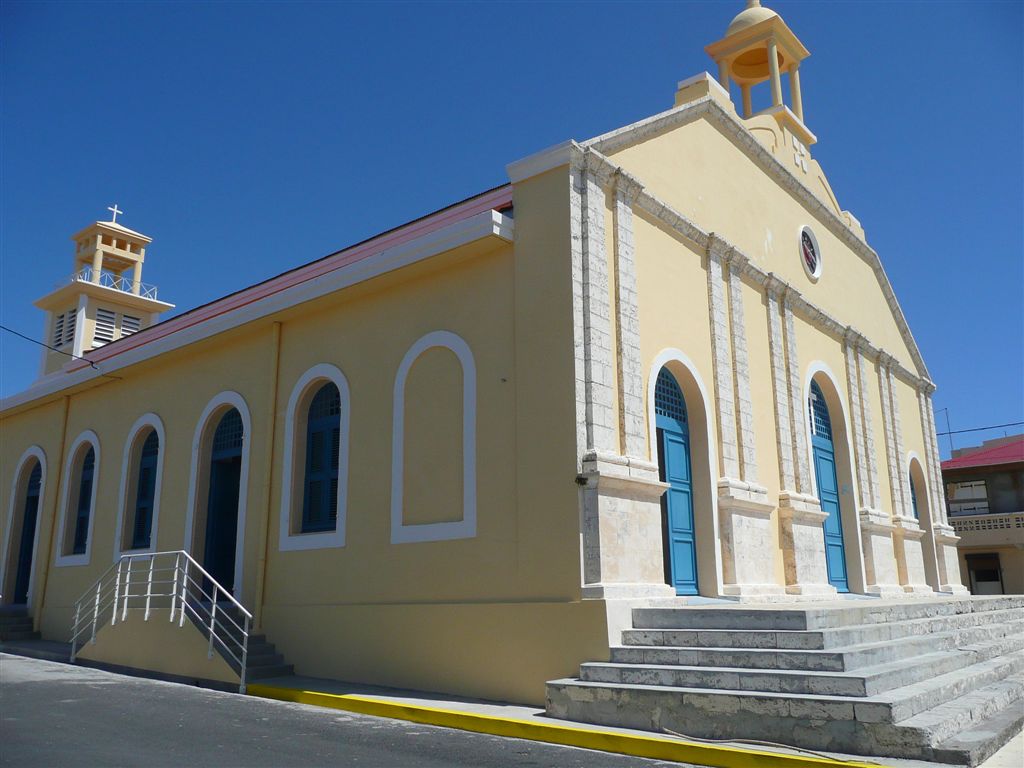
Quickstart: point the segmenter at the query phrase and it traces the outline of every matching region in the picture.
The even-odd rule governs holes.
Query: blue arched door
[[[663,368],[659,373],[655,389],[655,409],[660,479],[670,485],[662,497],[663,518],[665,529],[666,557],[669,567],[671,584],[679,595],[698,595],[697,562],[692,499],[690,449],[687,413],[684,399],[678,384],[670,372]]]
[[[829,514],[823,525],[825,542],[825,553],[829,583],[840,592],[849,592],[839,501],[839,495],[830,417],[826,401],[819,386],[812,380],[809,406],[813,453],[819,500],[823,511]]]
[[[41,466],[37,460],[30,474],[26,489],[16,571],[14,593],[12,603],[21,605],[27,603],[27,597],[32,571],[32,559],[37,521],[41,482]]]
[[[234,581],[242,449],[244,430],[242,419],[237,409],[231,408],[222,416],[213,437],[210,461],[206,532],[203,566],[214,579],[228,591],[233,592],[235,587]]]

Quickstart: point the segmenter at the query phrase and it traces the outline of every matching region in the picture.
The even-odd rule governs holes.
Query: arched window
[[[338,488],[341,415],[341,397],[337,386],[329,382],[320,387],[310,402],[307,419],[303,505],[302,510],[301,533],[331,531],[336,527],[338,512]]]
[[[812,435],[832,442],[832,428],[827,403],[818,383],[812,380],[809,404]]]
[[[88,537],[90,516],[92,511],[92,507],[95,461],[95,450],[91,445],[82,459],[77,493],[73,510],[73,535],[69,555],[81,555],[85,553]]]
[[[160,447],[158,433],[151,429],[141,449],[136,485],[136,496],[134,508],[131,549],[145,549],[150,548],[157,468]]]

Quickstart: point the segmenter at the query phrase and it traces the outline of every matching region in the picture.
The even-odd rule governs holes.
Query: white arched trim
[[[866,584],[866,573],[862,545],[860,521],[859,517],[860,503],[857,480],[857,472],[850,412],[840,380],[825,362],[816,359],[808,365],[804,379],[801,419],[803,424],[807,454],[813,486],[813,496],[820,499],[816,468],[814,458],[810,419],[808,407],[812,380],[819,374],[828,379],[839,401],[840,418],[845,434],[845,447],[851,481],[850,494],[853,501],[853,509],[848,511],[848,519],[843,517],[843,506],[840,502],[840,525],[844,539],[844,552],[846,556],[848,583],[851,592],[863,591]],[[837,416],[830,407],[829,412],[830,421],[834,424]],[[833,444],[835,441],[835,429],[833,429]],[[854,541],[848,541],[851,533]],[[840,486],[840,499],[843,494]]]
[[[314,366],[305,372],[296,383],[289,398],[286,414],[283,477],[279,526],[279,551],[289,551],[341,547],[345,546],[350,415],[350,390],[346,377],[337,367],[324,363]],[[306,408],[302,414],[297,413],[300,405],[307,402],[309,393],[328,382],[333,383],[339,391],[341,408],[339,438],[337,517],[335,530],[315,533],[293,533],[293,520],[296,503],[292,496],[304,492],[301,484],[296,487],[295,479],[302,468],[295,466],[297,441],[306,439]]]
[[[63,472],[61,486],[60,511],[57,532],[57,545],[54,566],[58,567],[87,565],[90,561],[94,524],[97,513],[96,501],[100,477],[100,443],[95,431],[87,430],[77,436],[69,448]],[[94,464],[89,516],[84,554],[65,554],[69,532],[67,528],[68,508],[73,493],[69,487],[75,473],[75,466],[84,454],[81,448],[86,442],[94,449]],[[80,488],[76,487],[73,495],[77,497]]]
[[[807,460],[811,469],[814,496],[818,497],[818,485],[813,454],[812,437],[808,406],[811,390],[811,383],[815,376],[820,373],[830,380],[831,384],[839,399],[842,412],[841,417],[846,437],[847,449],[851,464],[850,470],[853,481],[851,491],[853,496],[856,510],[860,510],[860,503],[857,485],[857,469],[852,465],[855,455],[852,442],[853,437],[850,421],[850,413],[839,379],[828,365],[819,359],[810,363],[805,374],[802,403],[803,410],[800,416],[806,436]],[[830,420],[834,419],[835,415],[829,411]]]
[[[931,497],[925,468],[925,464],[923,460],[916,451],[911,450],[906,453],[904,470],[903,471],[912,485],[914,481],[914,475],[911,469],[912,465],[916,462],[920,471],[924,494],[917,494],[918,506],[920,515],[922,502],[926,505],[928,514],[926,516],[930,524],[932,512],[930,501]],[[924,516],[918,521],[923,527]]]
[[[0,552],[0,590],[2,590],[8,576],[8,566],[15,558],[11,550],[11,533],[16,519],[16,515],[23,499],[23,493],[19,493],[19,489],[27,489],[27,478],[22,483],[23,475],[30,460],[34,459],[39,462],[41,471],[39,498],[35,531],[32,549],[32,571],[30,575],[26,601],[28,605],[32,604],[36,568],[41,517],[47,473],[47,464],[44,450],[36,444],[26,449],[18,461],[13,479],[6,525],[4,529],[3,548]]]
[[[649,370],[647,385],[648,446],[650,461],[654,464],[658,464],[655,406],[655,393],[658,374],[662,368],[674,363],[686,369],[699,391],[705,415],[708,472],[707,477],[709,502],[711,506],[710,524],[713,532],[714,546],[698,546],[698,583],[706,586],[707,576],[706,569],[701,567],[701,552],[713,554],[715,583],[713,589],[704,586],[700,594],[722,595],[723,586],[723,569],[721,557],[720,534],[717,495],[718,468],[717,445],[717,427],[713,410],[713,402],[694,362],[682,351],[676,348],[665,348],[657,354]],[[687,409],[689,414],[692,406],[688,402]]]
[[[115,563],[125,552],[140,553],[156,551],[163,468],[166,444],[165,431],[162,421],[156,414],[149,412],[139,417],[130,429],[124,446],[118,504],[118,513],[115,528],[113,556]],[[156,432],[159,442],[154,489],[151,529],[150,546],[144,549],[123,549],[122,544],[125,527],[132,524],[127,522],[126,515],[131,513],[134,520],[134,511],[131,500],[127,499],[133,473],[137,471],[142,445],[134,445],[141,431],[150,428]]]
[[[243,424],[243,440],[239,486],[239,493],[234,576],[234,596],[239,599],[242,594],[242,580],[246,513],[251,441],[251,416],[246,402],[241,395],[233,391],[224,391],[215,396],[204,409],[198,421],[193,438],[188,498],[186,512],[184,549],[191,553],[193,549],[198,486],[203,439],[214,418],[232,407],[239,411]]]
[[[399,367],[395,378],[393,409],[391,543],[408,543],[470,538],[476,535],[476,374],[474,358],[468,345],[460,336],[448,331],[434,331],[422,337],[408,350]],[[432,347],[445,347],[455,354],[461,364],[463,379],[463,519],[459,521],[405,525],[403,520],[404,450],[404,416],[405,384],[410,369],[419,356]]]

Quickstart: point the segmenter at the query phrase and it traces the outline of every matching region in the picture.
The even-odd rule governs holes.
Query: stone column
[[[924,531],[913,516],[909,499],[908,470],[903,461],[904,453],[898,411],[895,376],[892,369],[894,358],[881,352],[878,362],[878,382],[883,415],[888,473],[890,484],[893,515],[893,541],[896,558],[898,579],[905,593],[928,594],[934,592],[927,584],[924,561],[923,539]]]
[[[775,550],[771,518],[775,504],[769,500],[766,488],[757,482],[757,465],[748,351],[746,338],[742,275],[746,266],[746,258],[733,248],[727,248],[721,264],[728,291],[727,310],[729,334],[726,341],[718,337],[721,327],[713,328],[712,340],[716,350],[724,348],[728,351],[728,365],[719,366],[719,355],[715,356],[716,384],[721,376],[723,389],[731,389],[737,462],[734,476],[723,476],[718,483],[718,508],[722,547],[724,594],[753,599],[767,595],[783,594],[783,587],[775,582],[773,559],[765,555]],[[709,296],[714,296],[716,301],[726,299],[709,284]],[[729,417],[720,411],[719,422]],[[731,382],[725,380],[731,370]],[[715,258],[709,255],[709,264]]]
[[[133,264],[132,285],[131,292],[135,295],[140,295],[141,285],[142,263],[141,261]]]
[[[858,511],[866,580],[865,591],[869,594],[895,596],[905,594],[900,585],[893,541],[894,526],[888,513],[879,508],[880,498],[870,405],[868,398],[867,373],[868,362],[862,353],[865,341],[855,330],[848,328],[845,335],[844,344],[850,400],[850,418],[853,434],[861,505]]]
[[[790,89],[793,105],[793,110],[799,120],[804,121],[802,102],[802,98],[799,74],[799,63],[793,63],[789,69],[790,85]]]
[[[949,523],[941,472],[941,467],[931,394],[935,387],[928,382],[922,384],[918,392],[918,397],[922,428],[925,440],[926,460],[930,489],[930,505],[932,509],[932,533],[935,547],[937,568],[940,582],[938,591],[956,594],[968,594],[969,590],[962,584],[957,549],[959,538]]]
[[[797,595],[833,596],[837,590],[828,582],[822,525],[828,515],[821,510],[819,500],[813,495],[809,475],[802,389],[791,303],[785,299],[786,285],[770,274],[766,285],[768,323],[781,488],[779,503],[780,526],[786,583],[785,593]]]
[[[580,448],[580,495],[583,548],[583,596],[589,598],[628,598],[673,595],[673,590],[665,582],[660,498],[667,486],[659,481],[657,465],[642,458],[646,444],[639,350],[639,336],[632,231],[631,188],[624,181],[616,195],[613,219],[617,284],[615,307],[620,342],[614,352],[611,345],[612,304],[606,236],[607,199],[605,189],[612,181],[610,169],[593,156],[581,152],[571,165],[573,209],[571,227],[575,320],[577,391],[577,437]],[[618,376],[622,394],[621,418],[615,418],[614,383]],[[622,455],[619,450],[620,436],[624,450],[638,455]]]
[[[781,79],[778,61],[777,44],[774,38],[770,38],[767,42],[767,49],[773,106],[781,106],[783,102],[782,95]]]
[[[617,321],[618,382],[621,405],[619,412],[619,441],[625,455],[638,459],[647,455],[647,433],[644,409],[644,377],[640,355],[640,332],[633,227],[633,203],[639,191],[639,185],[621,174],[617,174],[615,181],[615,204],[614,213],[616,292],[615,310]]]

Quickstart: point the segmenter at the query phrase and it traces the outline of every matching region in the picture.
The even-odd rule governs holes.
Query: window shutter
[[[99,347],[114,340],[115,329],[116,325],[116,313],[107,309],[98,308],[97,312],[93,343],[94,348]]]
[[[122,338],[133,334],[139,331],[141,327],[141,320],[140,318],[127,315],[123,315],[121,323],[121,336]]]
[[[70,310],[65,313],[66,319],[64,323],[64,335],[63,342],[66,344],[70,344],[74,342],[76,328],[77,314],[76,310]]]
[[[63,313],[62,313],[55,316],[52,340],[52,345],[59,348],[63,345],[63,340],[65,317]]]

